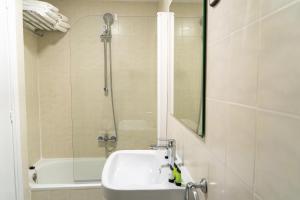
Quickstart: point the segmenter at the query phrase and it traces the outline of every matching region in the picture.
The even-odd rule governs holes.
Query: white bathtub
[[[37,183],[34,182],[32,178],[32,170],[29,170],[30,187],[32,191],[41,190],[46,190],[69,189],[83,189],[100,188],[101,184],[100,177],[101,179],[102,170],[105,162],[105,158],[81,158],[77,159],[69,158],[59,158],[57,159],[43,159],[39,161],[34,165],[36,169],[37,177]]]

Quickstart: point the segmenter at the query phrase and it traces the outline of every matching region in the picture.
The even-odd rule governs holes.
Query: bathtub
[[[43,159],[39,161],[35,164],[35,170],[29,170],[29,184],[31,191],[59,190],[87,189],[101,188],[101,182],[100,180],[102,172],[103,167],[105,162],[105,158],[75,158],[77,159],[69,158],[59,158],[55,159]],[[35,183],[32,176],[34,172],[37,174],[37,180]]]

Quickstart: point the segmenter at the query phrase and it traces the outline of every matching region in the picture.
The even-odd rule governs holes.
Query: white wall
[[[12,1],[6,1],[0,0],[0,45],[1,43],[0,50],[0,158],[1,162],[0,169],[0,199],[11,200],[21,200],[29,198],[29,193],[26,192],[26,197],[24,196],[23,189],[23,184],[22,167],[24,163],[26,167],[26,155],[22,161],[22,152],[26,152],[26,148],[23,149],[26,139],[26,131],[22,133],[23,128],[22,123],[26,123],[26,118],[24,118],[26,111],[24,106],[22,106],[24,89],[22,90],[24,83],[22,80],[23,74],[23,51],[22,28],[22,3],[20,0]],[[21,118],[24,119],[21,123]],[[24,178],[24,182],[27,182]]]
[[[10,118],[11,106],[11,100],[10,75],[9,55],[8,48],[8,23],[7,25],[8,17],[8,11],[5,4],[4,0],[0,0],[0,25],[1,23],[0,32],[0,82],[0,158],[1,162],[0,169],[0,199],[12,200],[16,199],[15,180],[14,175],[14,164],[13,141],[12,126]]]

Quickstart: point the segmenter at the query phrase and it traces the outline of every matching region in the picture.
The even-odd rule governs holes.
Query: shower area
[[[154,17],[123,17],[113,13],[107,13],[102,16],[89,16],[81,18],[73,26],[70,39],[71,59],[70,67],[71,75],[72,121],[73,142],[74,176],[76,181],[99,180],[101,174],[97,171],[93,174],[86,170],[92,162],[81,162],[87,158],[93,161],[95,166],[102,166],[109,154],[116,150],[129,149],[144,149],[156,141],[156,54],[155,38],[156,32],[156,21]]]
[[[156,143],[157,139],[156,122],[156,86],[156,24],[157,2],[135,2],[67,1],[50,0],[52,4],[58,6],[70,19],[71,28],[67,33],[49,32],[45,33],[43,37],[37,36],[24,28],[24,32],[27,123],[28,158],[30,167],[29,174],[29,181],[33,200],[48,199],[56,199],[54,194],[58,190],[71,198],[79,192],[87,193],[92,190],[100,200],[98,187],[101,186],[101,172],[106,159],[110,154],[117,150],[140,149],[148,149],[150,144]],[[38,175],[34,181],[33,174]]]

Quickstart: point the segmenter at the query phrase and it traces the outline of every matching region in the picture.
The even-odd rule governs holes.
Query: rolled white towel
[[[70,29],[71,26],[67,23],[63,21],[59,20],[57,23],[57,25],[67,29]]]
[[[41,22],[40,18],[33,13],[29,12],[23,12],[23,16],[24,20],[29,22],[33,25],[37,27],[38,29],[42,30],[46,30],[51,31],[52,29],[50,24],[49,23],[47,27],[45,24],[46,23]]]
[[[60,11],[55,7],[45,2],[33,0],[24,0],[23,3],[23,14],[26,19],[27,19],[29,24],[32,25],[41,30],[48,30],[46,31],[57,30],[62,32],[66,32],[70,29],[71,25],[67,23],[69,19],[65,16],[57,12]]]
[[[26,21],[24,21],[24,27],[25,27],[32,31],[36,31],[37,28],[31,24]]]
[[[30,6],[24,5],[23,8],[23,10],[30,12],[35,13],[39,15],[45,20],[51,24],[55,24],[56,22],[56,20],[49,16],[47,13],[50,13],[50,10],[49,9],[36,6]]]
[[[59,15],[58,14],[58,13],[51,11],[53,10],[48,10],[46,13],[48,16],[52,18],[56,21],[60,19]]]
[[[55,24],[54,27],[55,29],[65,33],[66,31],[67,33],[67,29],[58,25],[59,24]]]
[[[69,21],[68,17],[65,16],[60,13],[58,13],[58,15],[62,21],[67,22]]]
[[[59,9],[51,4],[50,4],[46,2],[34,0],[24,0],[23,3],[23,5],[26,5],[31,6],[29,5],[37,6],[41,6],[45,8],[47,8],[53,11],[58,13],[59,11]]]

